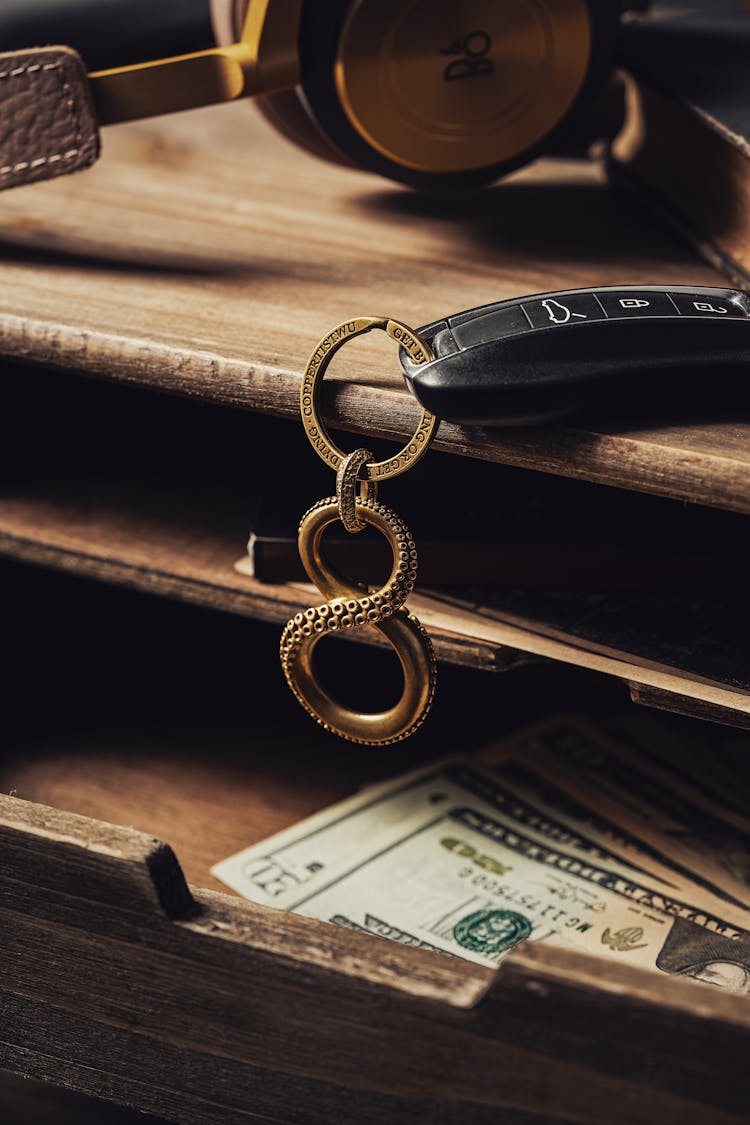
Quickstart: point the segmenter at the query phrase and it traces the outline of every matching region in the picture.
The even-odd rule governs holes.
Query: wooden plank
[[[686,716],[745,730],[750,730],[750,714],[743,714],[736,710],[724,708],[684,694],[679,695],[650,686],[631,682],[629,686],[631,697],[634,702],[657,710],[676,713]]]
[[[316,601],[317,591],[260,582],[236,569],[250,530],[247,495],[224,484],[218,496],[201,482],[199,473],[181,474],[179,482],[148,479],[126,484],[112,477],[95,482],[85,477],[61,478],[51,485],[48,478],[7,485],[0,502],[0,555],[131,588],[284,626],[292,615]],[[490,671],[504,670],[525,660],[521,653],[490,642],[477,641],[440,625],[433,608],[432,635],[439,661]],[[377,630],[358,630],[352,640],[384,647],[386,643]],[[419,614],[420,598],[409,602]]]
[[[719,278],[608,187],[596,167],[561,163],[537,165],[473,199],[469,208],[456,201],[426,201],[371,176],[314,161],[285,144],[247,106],[237,105],[108,131],[103,161],[85,176],[15,191],[4,197],[1,235],[7,248],[0,269],[0,354],[284,416],[294,416],[301,372],[312,346],[330,327],[355,313],[384,311],[418,325],[452,311],[508,296],[573,285],[650,282],[716,284]],[[665,418],[596,419],[540,430],[483,430],[441,425],[437,446],[447,451],[750,512],[750,426],[740,413],[690,417],[682,406]],[[326,410],[334,422],[355,432],[403,438],[418,412],[403,389],[393,355],[381,342],[365,340],[336,365]]]
[[[484,968],[201,890],[172,905],[162,883],[166,869],[149,861],[159,843],[127,829],[114,830],[0,797],[0,991],[4,1013],[0,1065],[194,1125],[282,1121],[412,1122],[486,1125],[501,1112],[518,1124],[550,1117],[594,1125],[673,1125],[710,1120],[718,1125],[744,1121],[750,1081],[743,1063],[750,1038],[750,1012],[743,998],[574,953],[542,947],[517,950],[497,975]],[[134,888],[153,882],[152,894],[132,903],[106,890],[108,872],[119,882],[128,869]]]
[[[164,1125],[163,1119],[143,1116],[132,1111],[44,1083],[23,1078],[8,1072],[0,1072],[0,1112],[15,1125]]]
[[[26,479],[9,483],[0,501],[0,555],[127,587],[280,625],[318,599],[316,588],[293,584],[272,585],[252,578],[239,555],[249,529],[248,502],[245,492],[230,484],[201,481],[200,475],[181,471],[177,480],[135,477],[127,483],[111,469],[97,481],[79,473],[61,474],[53,485],[29,473]],[[409,605],[430,630],[440,661],[488,671],[508,670],[532,659],[548,658],[591,669],[658,693],[636,692],[635,699],[686,714],[716,715],[717,721],[747,725],[750,706],[747,690],[735,677],[716,680],[670,663],[669,652],[658,661],[624,647],[591,642],[544,619],[544,604],[538,617],[527,619],[469,603],[449,604],[427,593],[413,595]],[[379,632],[359,629],[349,639],[384,646]]]
[[[325,940],[320,940],[316,922],[298,915],[260,907],[257,925],[252,922],[256,904],[234,916],[236,924],[222,928],[219,919],[232,917],[232,910],[245,904],[226,895],[202,892],[215,898],[217,913],[212,923],[185,883],[181,868],[171,848],[146,834],[0,794],[0,873],[6,893],[4,907],[27,910],[36,919],[44,918],[75,926],[75,911],[85,912],[88,935],[134,935],[139,925],[162,918],[196,923],[196,933],[216,933],[243,946],[251,930],[256,948],[274,953],[277,935],[288,926],[288,946],[283,956],[340,976],[369,979],[370,983],[463,1007],[471,1006],[485,990],[491,974],[481,967],[444,959],[426,959],[423,968],[412,966],[409,974],[404,973],[401,946],[389,942],[387,948],[396,958],[361,964],[347,946],[348,931],[340,927],[324,927]],[[220,943],[214,951],[219,959],[228,947]],[[60,902],[66,902],[67,914],[60,913]]]
[[[291,698],[276,659],[277,639],[273,631],[215,620],[209,629],[202,616],[192,612],[174,644],[159,644],[156,658],[143,652],[142,636],[157,637],[175,620],[165,606],[134,605],[134,599],[122,593],[118,612],[90,599],[77,599],[65,581],[57,581],[58,597],[74,607],[64,618],[49,621],[43,656],[63,690],[66,710],[52,710],[47,696],[41,709],[37,693],[15,727],[9,730],[8,709],[0,765],[0,791],[34,802],[135,829],[172,841],[189,882],[227,893],[227,888],[209,873],[214,864],[362,789],[439,757],[475,749],[507,733],[538,708],[539,681],[526,699],[522,684],[506,682],[501,690],[495,676],[479,676],[464,669],[440,669],[440,693],[424,729],[393,752],[352,747],[320,729]],[[368,699],[374,653],[359,652],[348,665],[346,686]],[[107,623],[97,636],[81,622],[76,640],[69,639],[66,624],[96,614]],[[566,704],[592,705],[592,687],[584,676],[575,696],[566,693]],[[6,686],[8,697],[16,698],[24,689],[22,674]],[[211,673],[226,689],[217,699],[207,681]],[[239,668],[228,690],[224,670],[227,661]],[[142,682],[156,682],[154,698],[141,697]],[[38,602],[20,611],[23,622],[39,611]],[[14,632],[6,631],[6,641],[17,653]],[[181,664],[173,651],[187,647]],[[131,634],[122,627],[124,616],[131,622]],[[127,672],[136,663],[138,682]]]
[[[643,703],[655,698],[661,706],[671,700],[670,710],[707,717],[717,708],[720,722],[727,722],[733,711],[738,713],[738,726],[744,727],[750,714],[750,696],[745,689],[738,689],[731,683],[723,684],[676,672],[665,665],[639,661],[637,656],[605,649],[587,649],[558,639],[541,628],[535,632],[517,625],[456,608],[453,620],[455,629],[521,650],[533,656],[558,661],[624,679],[632,693],[635,684],[643,685],[648,691],[643,694]],[[699,701],[700,711],[693,705],[695,700]],[[684,709],[681,705],[683,700],[688,702]]]
[[[464,632],[500,639],[501,633],[493,634],[489,622],[521,629],[524,633],[541,636],[589,654],[593,668],[596,654],[684,680],[683,694],[702,696],[696,685],[724,688],[750,699],[750,647],[747,643],[747,627],[750,623],[750,604],[744,598],[727,596],[706,585],[704,593],[683,596],[666,594],[630,593],[623,595],[595,590],[586,593],[525,590],[449,590],[444,597],[455,607],[454,627]]]

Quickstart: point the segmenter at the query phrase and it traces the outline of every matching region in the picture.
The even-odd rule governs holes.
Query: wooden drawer
[[[242,590],[217,580],[212,561],[168,558],[162,569],[141,567],[133,537],[119,554],[84,534],[71,546],[71,529],[26,508],[3,526],[7,554],[72,572],[54,577],[3,561],[4,639],[14,670],[4,683],[4,745],[0,770],[0,803],[0,1067],[193,1125],[353,1123],[662,1125],[745,1122],[750,1101],[748,999],[567,952],[528,945],[511,954],[498,973],[298,916],[276,913],[220,892],[208,873],[212,863],[375,779],[458,747],[469,749],[547,708],[623,705],[624,688],[576,669],[521,666],[512,677],[488,676],[508,659],[502,646],[469,649],[442,638],[442,655],[475,667],[444,671],[434,718],[406,747],[385,754],[341,748],[316,730],[269,681],[278,633],[246,619]],[[418,324],[460,307],[557,286],[651,281],[716,283],[717,277],[609,192],[595,168],[538,167],[478,199],[469,216],[447,201],[426,205],[355,172],[304,162],[240,105],[212,113],[117,130],[109,137],[107,159],[85,179],[51,184],[4,199],[4,237],[19,244],[0,264],[2,355],[49,368],[293,418],[303,361],[317,337],[355,310],[382,309]],[[749,513],[748,423],[684,418],[587,421],[544,430],[489,433],[443,424],[435,448]],[[394,440],[408,432],[415,409],[376,347],[364,348],[331,386],[325,411],[341,427]],[[141,593],[86,584],[80,575],[122,582]],[[193,606],[165,603],[144,592],[176,594]],[[378,653],[357,652],[355,673]]]
[[[625,694],[581,672],[529,668],[501,678],[463,669],[445,670],[433,729],[395,753],[353,750],[333,742],[286,706],[267,659],[268,627],[14,566],[17,613],[24,620],[32,603],[45,609],[49,630],[37,652],[58,675],[57,687],[50,680],[46,724],[37,685],[19,681],[9,695],[9,731],[0,772],[0,788],[18,793],[0,800],[0,968],[3,1019],[0,1066],[175,1120],[200,1125],[248,1122],[519,1122],[643,1123],[745,1121],[750,1087],[745,1061],[750,1044],[748,999],[558,949],[529,945],[512,953],[498,972],[218,894],[210,864],[363,784],[460,745],[470,748],[535,713],[536,701],[610,707]],[[201,667],[194,651],[216,653],[214,674]],[[358,649],[357,659],[379,660],[379,653]],[[205,702],[194,703],[200,681]]]
[[[538,569],[541,594],[526,601],[512,594],[493,607],[492,594],[467,587],[462,555],[454,589],[431,591],[420,574],[410,606],[428,628],[440,663],[505,673],[542,658],[595,669],[624,683],[633,698],[647,705],[745,728],[750,724],[750,684],[746,671],[749,649],[743,624],[750,621],[750,602],[742,582],[749,555],[746,515],[686,507],[674,499],[638,496],[586,481],[568,481],[505,465],[434,453],[404,482],[396,482],[383,494],[412,528],[427,494],[441,497],[443,507],[425,535],[438,540],[456,526],[455,509],[465,494],[475,504],[511,495]],[[247,573],[245,548],[259,504],[278,472],[289,490],[288,530],[293,538],[300,513],[332,488],[329,472],[316,462],[298,426],[257,413],[85,379],[78,374],[6,366],[6,405],[14,424],[3,449],[0,497],[0,556],[281,626],[320,597],[311,586],[263,582]],[[621,542],[633,547],[625,591],[607,596],[573,585],[574,599],[556,592],[558,549],[577,551],[584,569],[601,522],[622,521]],[[669,567],[679,572],[672,584],[661,561],[661,586],[650,586],[652,553],[665,550],[657,525],[673,527],[676,513],[692,530],[671,553]],[[722,552],[715,547],[727,522],[733,530],[735,584],[728,590],[720,583]],[[508,543],[514,527],[498,517],[492,525],[500,550],[520,559],[526,548]],[[524,522],[526,509],[561,513],[549,530],[543,518]],[[353,641],[385,644],[375,629],[353,630]],[[713,582],[699,569],[713,543]],[[608,568],[588,566],[588,573],[609,584]],[[692,571],[692,585],[674,591],[684,570]],[[681,561],[694,542],[697,556],[686,569]],[[694,522],[696,512],[713,518],[709,528]]]
[[[184,1122],[415,1122],[609,1122],[746,1121],[750,1019],[747,1000],[600,962],[571,952],[530,947],[513,954],[497,973],[199,889],[189,890],[172,849],[144,834],[7,797],[0,804],[2,859],[2,1066]]]

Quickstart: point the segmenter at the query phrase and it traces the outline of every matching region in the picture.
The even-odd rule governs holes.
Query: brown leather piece
[[[48,47],[0,54],[0,189],[52,178],[88,167],[97,159],[100,150],[99,131],[91,96],[87,74],[81,58],[71,49],[64,47]]]

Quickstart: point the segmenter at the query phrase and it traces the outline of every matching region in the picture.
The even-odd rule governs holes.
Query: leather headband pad
[[[79,55],[67,47],[47,47],[0,54],[0,190],[24,184],[53,178],[88,167],[96,161],[100,151],[99,130],[85,67]]]

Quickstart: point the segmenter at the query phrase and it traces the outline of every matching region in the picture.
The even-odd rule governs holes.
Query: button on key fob
[[[590,408],[671,397],[680,403],[698,389],[709,403],[723,389],[744,391],[745,401],[750,400],[750,296],[737,290],[671,286],[621,286],[547,293],[487,305],[440,320],[418,330],[435,352],[435,361],[416,367],[402,349],[400,359],[407,385],[424,408],[446,420],[475,425],[517,425],[542,423]]]

